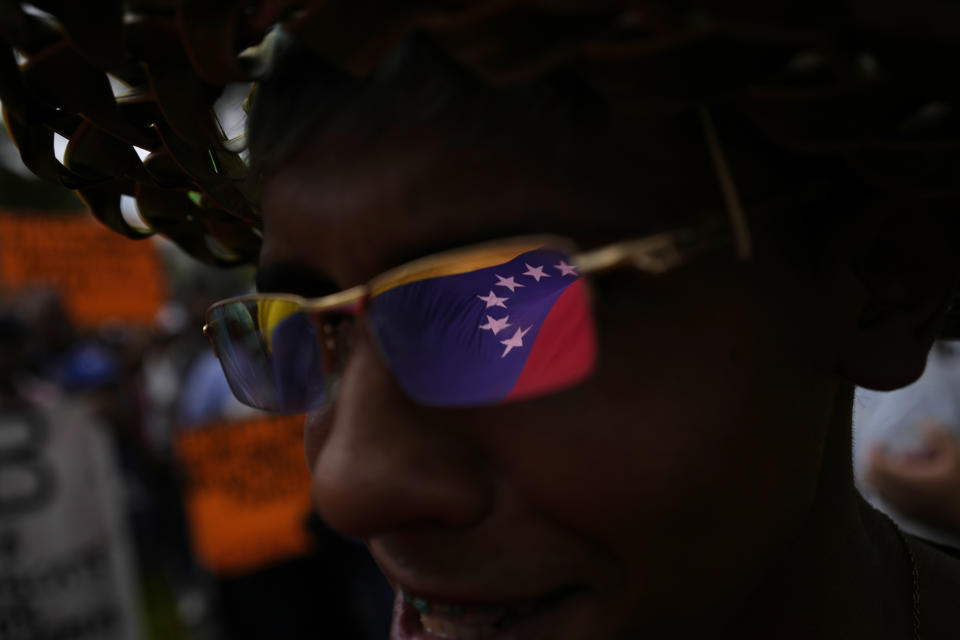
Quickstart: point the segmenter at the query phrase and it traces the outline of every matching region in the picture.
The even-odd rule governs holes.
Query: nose
[[[359,336],[341,381],[336,405],[324,415],[312,416],[307,421],[308,455],[312,465],[314,496],[319,515],[329,526],[347,536],[367,537],[423,527],[465,527],[482,520],[493,500],[492,484],[484,472],[484,456],[459,423],[465,412],[417,406],[403,394],[366,334]]]

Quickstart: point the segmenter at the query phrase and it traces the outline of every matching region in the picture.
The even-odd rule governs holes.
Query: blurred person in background
[[[926,424],[924,443],[918,449],[897,454],[891,454],[880,447],[872,453],[868,468],[867,482],[881,497],[903,514],[922,524],[934,527],[947,536],[954,555],[960,539],[960,441],[943,424]]]
[[[904,521],[904,526],[932,540],[938,540],[954,549],[960,547],[960,353],[957,341],[940,341],[931,350],[924,373],[916,382],[904,388],[888,392],[858,391],[854,417],[854,454],[858,480],[864,491]]]
[[[167,24],[162,9],[123,19],[133,43],[183,41],[181,83],[194,71],[208,84],[254,75],[258,81],[248,120],[249,169],[224,142],[188,125],[212,105],[165,96],[162,68],[147,60],[151,83],[123,68],[144,103],[165,105],[157,140],[101,113],[117,139],[153,146],[142,167],[119,151],[101,171],[122,167],[150,224],[213,262],[258,260],[258,294],[220,302],[207,315],[207,330],[238,400],[265,410],[308,413],[305,438],[318,515],[335,532],[363,540],[396,590],[391,637],[397,640],[500,638],[954,638],[960,563],[872,510],[855,488],[850,456],[854,388],[894,389],[919,378],[958,284],[955,87],[940,69],[956,56],[956,13],[941,3],[709,3],[357,3],[329,1],[231,5],[233,12],[185,2]],[[89,189],[90,125],[73,130],[76,162],[52,167],[30,143],[32,120],[20,114],[21,149],[38,170]],[[88,199],[99,217],[127,234],[101,190]],[[152,190],[186,181],[200,191],[165,199]],[[246,49],[278,19],[285,25],[259,52]],[[49,81],[49,57],[39,55],[25,76]],[[330,633],[331,617],[316,615],[315,634]],[[78,29],[84,22],[63,11],[57,18]],[[151,25],[167,39],[145,39]],[[56,113],[49,125],[70,128]]]
[[[118,357],[110,349],[78,335],[56,292],[46,288],[30,288],[5,296],[0,333],[0,357],[3,361],[0,403],[0,636],[10,640],[58,637],[84,637],[102,640],[134,640],[141,637],[139,601],[137,594],[138,575],[122,489],[124,484],[107,409],[114,404],[104,398],[119,381],[121,370]]]

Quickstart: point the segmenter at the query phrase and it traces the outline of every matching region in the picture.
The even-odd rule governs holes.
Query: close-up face
[[[728,242],[660,278],[622,270],[589,278],[598,338],[597,370],[583,383],[544,397],[486,407],[446,408],[420,406],[403,392],[362,320],[333,405],[307,418],[306,449],[319,514],[335,531],[362,539],[398,593],[393,634],[397,638],[499,638],[636,638],[640,632],[683,633],[725,622],[745,593],[756,587],[813,499],[828,416],[835,398],[835,345],[839,332],[829,267],[793,266],[774,249],[775,235],[757,221],[754,259],[739,261]],[[441,127],[398,126],[375,138],[348,132],[324,133],[266,180],[260,290],[313,296],[359,285],[406,261],[473,242],[526,233],[562,233],[587,248],[694,223],[705,210],[725,219],[719,189],[694,168],[708,152],[694,140],[665,154],[670,134],[649,135],[627,162],[617,153],[591,155],[588,166],[571,167],[508,141],[464,144]],[[661,165],[690,163],[689,178]]]
[[[230,638],[391,640],[883,639],[955,638],[960,572],[960,462],[954,373],[935,365],[938,342],[960,338],[960,100],[947,61],[960,58],[960,11],[949,2],[716,2],[712,0],[503,0],[376,2],[341,0],[119,0],[91,18],[65,2],[5,2],[0,19],[0,172],[0,293],[10,309],[0,399],[16,412],[35,405],[56,426],[81,403],[105,426],[104,455],[70,451],[69,467],[118,479],[135,491],[100,491],[133,542],[105,540],[104,549],[135,549],[128,580],[148,579],[151,594],[122,600],[132,626]],[[51,519],[50,536],[23,528],[0,532],[16,580],[32,583],[44,566],[72,566],[63,541],[74,531]],[[148,265],[73,228],[72,210],[89,212],[90,232],[109,230],[137,242]],[[124,366],[105,382],[74,384],[73,369],[107,355]],[[27,463],[47,464],[44,446],[77,431],[50,428],[50,437],[29,438]],[[45,315],[21,288],[53,287],[64,304]],[[19,620],[54,627],[41,589]],[[22,540],[56,554],[38,564]],[[96,521],[70,504],[67,519]]]

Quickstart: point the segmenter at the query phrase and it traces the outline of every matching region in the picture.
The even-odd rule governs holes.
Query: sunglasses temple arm
[[[718,181],[720,185],[733,230],[735,247],[738,258],[743,261],[749,260],[752,256],[752,245],[750,232],[740,197],[721,144],[715,128],[711,114],[705,105],[701,104],[699,108],[700,118]]]
[[[312,313],[336,310],[340,312],[346,312],[355,315],[362,313],[367,306],[372,293],[367,285],[360,285],[344,291],[309,302],[303,305],[303,310]]]
[[[588,252],[576,255],[574,259],[582,274],[596,273],[623,267],[630,267],[652,275],[663,274],[682,264],[692,257],[715,246],[716,242],[704,241],[693,244],[692,232],[686,231],[660,233],[637,241],[626,241]]]

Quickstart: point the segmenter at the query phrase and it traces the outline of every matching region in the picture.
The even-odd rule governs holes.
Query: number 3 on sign
[[[54,477],[52,469],[41,457],[47,434],[47,426],[44,420],[38,413],[30,411],[13,411],[0,414],[0,518],[14,517],[39,510],[51,502],[54,492]]]

